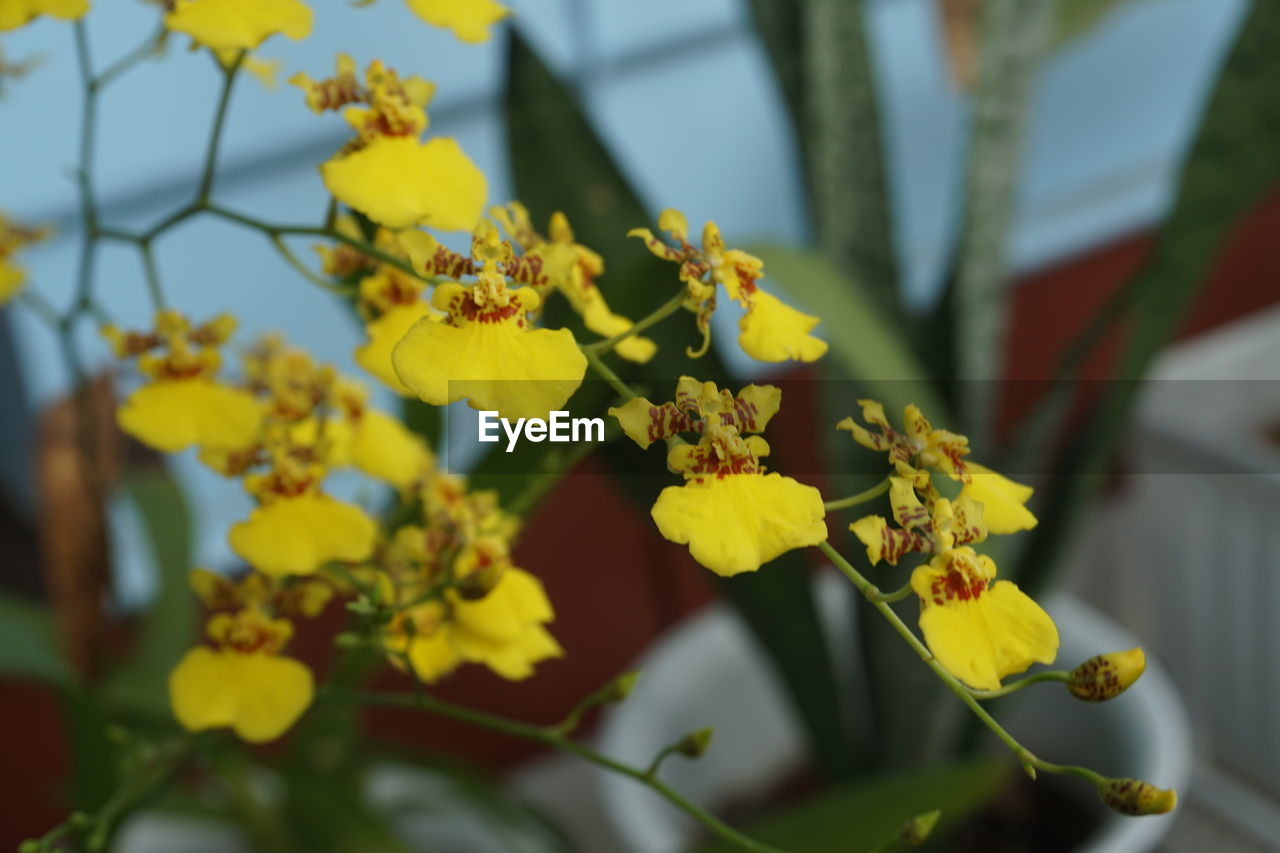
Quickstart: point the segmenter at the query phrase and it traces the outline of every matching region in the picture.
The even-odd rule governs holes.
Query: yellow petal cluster
[[[175,311],[158,312],[153,330],[146,332],[123,332],[109,325],[101,330],[119,358],[136,358],[141,372],[151,380],[134,391],[117,410],[117,421],[124,432],[162,452],[174,453],[193,446],[205,451],[228,453],[240,451],[256,441],[264,416],[264,409],[250,391],[219,382],[216,375],[221,364],[220,348],[234,332],[235,319],[225,314],[196,326]]]
[[[1056,657],[1059,639],[1055,624],[1042,608],[1010,581],[998,580],[995,561],[970,547],[989,536],[1034,526],[1035,519],[1024,505],[1032,490],[966,459],[969,451],[967,437],[934,428],[917,407],[908,404],[903,413],[904,430],[898,431],[889,422],[880,402],[860,399],[864,426],[850,417],[837,424],[863,446],[887,454],[892,473],[888,479],[893,525],[881,515],[868,515],[850,524],[850,530],[861,540],[873,565],[883,560],[893,566],[908,552],[933,555],[911,573],[910,587],[920,600],[920,627],[927,645],[944,669],[973,689],[998,690],[1003,677],[1024,671],[1034,663],[1051,663]],[[954,500],[943,497],[933,479],[933,471],[964,484]]]
[[[685,433],[700,435],[696,446],[678,442],[668,454],[668,466],[684,475],[685,484],[664,488],[650,513],[665,539],[689,546],[690,553],[699,563],[723,577],[754,570],[791,549],[815,545],[827,539],[824,504],[818,490],[776,473],[767,473],[758,460],[770,452],[767,443],[757,435],[743,437],[743,433],[762,432],[780,405],[781,392],[773,386],[749,386],[737,395],[689,377],[680,378],[675,401],[658,406],[641,397],[609,410],[629,437],[642,447]]]
[[[530,315],[542,302],[531,287],[510,288],[506,282],[505,268],[516,262],[509,244],[499,241],[496,231],[489,229],[475,243],[476,261],[484,263],[473,286],[452,282],[436,287],[431,304],[447,316],[441,321],[428,317],[418,320],[393,349],[392,362],[398,378],[424,401],[436,406],[463,399],[474,409],[498,411],[504,418],[547,418],[550,411],[561,410],[584,378],[587,362],[569,330],[535,328]]]
[[[1040,606],[1010,581],[995,581],[996,566],[988,556],[976,554],[971,548],[963,547],[937,554],[933,559],[913,572],[910,585],[921,601],[920,626],[930,650],[946,670],[973,689],[997,690],[1003,677],[1025,671],[1032,663],[1052,663],[1056,657],[1059,641],[1056,625]]]
[[[396,614],[383,631],[383,645],[394,664],[410,668],[418,680],[432,683],[465,663],[480,663],[505,679],[520,680],[532,674],[535,664],[564,653],[547,629],[555,614],[538,578],[511,563],[509,543],[516,530],[513,520],[501,511],[492,492],[469,492],[463,479],[436,472],[421,488],[422,523],[400,527],[379,557],[380,588]]]
[[[631,320],[612,311],[598,283],[605,270],[603,258],[591,249],[576,242],[573,230],[566,216],[558,211],[552,215],[546,238],[534,228],[527,209],[518,202],[510,202],[506,206],[490,208],[490,215],[501,224],[513,242],[521,248],[526,259],[536,259],[542,274],[529,276],[528,282],[545,299],[550,288],[562,293],[588,329],[606,338],[624,333],[634,325]],[[636,334],[619,341],[613,349],[622,358],[638,363],[648,362],[658,349],[651,339]]]
[[[688,222],[680,211],[668,208],[659,217],[659,227],[670,235],[674,245],[663,241],[646,228],[633,229],[628,235],[640,238],[654,256],[680,264],[679,274],[687,289],[685,307],[696,314],[703,342],[700,348],[689,353],[693,358],[705,353],[710,342],[710,317],[715,308],[717,285],[746,310],[739,322],[739,346],[751,357],[768,362],[796,361],[811,362],[823,356],[828,348],[826,342],[810,334],[821,320],[790,307],[762,289],[758,283],[763,274],[763,261],[740,250],[727,248],[715,222],[705,223],[700,248],[688,242]]]
[[[452,138],[436,137],[424,143],[419,140],[428,123],[425,107],[434,92],[434,85],[415,77],[403,78],[377,60],[369,64],[362,81],[355,73],[355,62],[345,55],[338,58],[336,76],[317,82],[300,73],[289,80],[304,90],[309,108],[315,111],[340,110],[358,136],[319,168],[326,186],[336,199],[387,228],[400,229],[421,225],[446,230],[472,230],[482,214],[487,188],[485,177]]]
[[[199,647],[189,650],[169,676],[170,705],[180,724],[191,732],[230,726],[244,741],[259,743],[277,739],[303,714],[315,696],[312,673],[298,661],[278,655],[292,633],[292,625],[286,620],[272,619],[256,608],[246,608],[233,615],[219,613],[208,622],[208,633],[217,648]]]

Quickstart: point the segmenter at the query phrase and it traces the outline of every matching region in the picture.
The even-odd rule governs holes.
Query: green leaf
[[[1044,583],[1071,535],[1080,510],[1100,485],[1116,449],[1126,432],[1145,376],[1159,351],[1177,331],[1190,305],[1206,281],[1223,246],[1241,219],[1280,181],[1280,159],[1275,150],[1280,134],[1280,99],[1275,98],[1274,82],[1280,75],[1280,54],[1274,49],[1280,38],[1280,3],[1255,3],[1224,66],[1181,177],[1177,199],[1144,266],[1127,287],[1136,289],[1129,328],[1114,377],[1086,429],[1079,432],[1047,502],[1040,510],[1040,523],[1019,567],[1019,581],[1034,589]]]
[[[95,811],[105,803],[115,791],[120,780],[120,749],[108,736],[109,722],[103,706],[96,698],[80,687],[72,686],[59,691],[59,701],[70,753],[74,758],[69,776],[70,799],[75,808],[86,811]]]
[[[1119,7],[1126,4],[1130,0],[1070,0],[1056,3],[1056,20],[1054,24],[1053,40],[1055,47],[1065,44],[1087,33],[1102,22]]]
[[[805,131],[804,118],[806,114],[802,14],[797,14],[798,5],[796,0],[749,0],[755,27],[766,49],[797,132],[801,137],[801,150],[805,148],[803,137]]]
[[[945,410],[932,389],[928,376],[898,324],[875,303],[862,287],[816,251],[757,244],[747,250],[764,260],[767,278],[777,283],[804,308],[823,319],[817,333],[830,344],[829,353],[820,366],[833,359],[844,378],[856,380],[873,396],[886,404],[888,412],[898,412],[907,403],[914,402],[937,419]]]
[[[864,18],[865,3],[846,0],[806,0],[793,6],[792,13],[801,19],[805,94],[803,130],[812,211],[819,244],[830,260],[853,273],[879,308],[891,316],[898,316],[901,309],[879,106]],[[780,75],[791,74],[785,64],[777,68]]]
[[[1009,778],[1009,762],[989,758],[964,763],[913,771],[825,791],[794,807],[763,818],[742,828],[755,840],[796,853],[829,853],[833,851],[870,851],[882,847],[886,839],[897,838],[904,824],[915,816],[938,808],[943,813],[931,836],[938,839],[961,826],[999,791]],[[719,841],[696,848],[696,853],[727,853],[736,848]]]
[[[966,381],[964,393],[958,395],[960,428],[981,454],[991,438],[998,380],[1007,347],[1011,277],[1005,261],[1033,80],[1048,34],[1053,3],[1024,3],[1020,0],[990,0],[980,5],[981,43],[979,77],[974,97],[963,227],[955,286],[952,318],[958,377]]]
[[[49,609],[8,593],[0,593],[0,675],[9,678],[32,678],[56,684],[70,684],[75,678],[67,660],[59,651],[54,616]]]
[[[577,240],[604,255],[607,267],[599,285],[615,311],[637,320],[660,306],[682,287],[675,265],[654,258],[637,240],[625,237],[627,230],[649,224],[648,213],[567,87],[556,79],[515,31],[509,44],[505,107],[510,154],[517,193],[537,221],[558,209],[564,211],[575,228]],[[830,654],[816,616],[805,555],[792,551],[757,574],[726,580],[723,587],[745,617],[790,691],[808,732],[815,760],[830,778],[846,776],[851,767]],[[692,318],[679,314],[646,333],[660,346],[657,356],[647,365],[616,364],[621,377],[632,381],[642,376],[656,395],[668,396],[682,373],[724,384],[728,376],[713,351],[695,362],[686,358],[685,347],[700,343]],[[635,500],[637,513],[647,513],[661,487],[673,484],[655,453],[644,459],[638,449],[619,442],[602,449],[600,457],[616,469],[615,483]],[[482,464],[476,483],[518,489],[520,477],[494,474],[496,470],[536,471],[546,450],[527,443],[512,454],[494,454]],[[613,392],[600,382],[586,382],[571,402],[575,410],[596,416],[613,400]],[[637,465],[652,465],[655,476],[636,476]]]
[[[189,508],[180,486],[164,466],[152,465],[127,471],[121,487],[133,503],[147,533],[157,571],[157,593],[139,627],[135,652],[112,677],[107,694],[116,700],[157,715],[167,714],[167,679],[170,672],[190,646],[195,635],[197,603],[188,582],[191,567],[192,551]]]

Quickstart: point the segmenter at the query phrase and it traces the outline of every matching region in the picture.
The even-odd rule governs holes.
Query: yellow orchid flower
[[[434,138],[423,144],[419,138],[428,125],[425,107],[435,90],[431,84],[414,77],[402,79],[378,60],[368,65],[363,83],[354,74],[354,63],[348,56],[339,57],[336,77],[317,82],[300,73],[289,79],[305,91],[308,106],[315,111],[339,110],[359,135],[320,168],[326,187],[340,201],[386,227],[399,229],[420,225],[447,230],[471,230],[483,211],[487,188],[484,176],[452,138]]]
[[[929,483],[927,469],[935,470],[963,484],[959,497],[983,506],[983,520],[989,533],[1006,534],[1033,528],[1037,523],[1035,516],[1024,506],[1035,490],[967,459],[970,450],[967,437],[934,427],[915,404],[904,407],[905,432],[896,431],[889,423],[882,404],[874,400],[860,399],[863,421],[877,429],[873,432],[847,416],[837,424],[837,429],[849,431],[859,444],[873,450],[887,452],[890,463],[901,476],[917,481],[917,488],[934,496],[937,492]],[[868,537],[873,532],[867,527]]]
[[[575,241],[573,230],[564,214],[557,211],[551,216],[547,239],[533,228],[527,209],[520,202],[511,202],[504,207],[492,207],[489,214],[500,223],[509,236],[523,250],[525,258],[536,258],[544,263],[546,277],[534,276],[531,284],[545,300],[544,289],[549,285],[564,294],[574,311],[580,315],[588,329],[606,338],[620,334],[635,325],[629,319],[612,311],[598,284],[598,279],[604,272],[604,260],[599,254]],[[638,363],[646,363],[656,354],[657,346],[650,338],[634,335],[619,342],[613,349],[620,357]]]
[[[343,418],[326,424],[326,428],[340,427],[340,447],[334,451],[331,464],[352,466],[369,476],[401,489],[408,488],[422,481],[435,465],[435,457],[422,438],[410,430],[399,420],[384,412],[365,407],[362,388],[358,396],[351,390],[346,391],[342,400]]]
[[[210,322],[193,328],[186,318],[172,310],[158,313],[154,331],[147,333],[123,332],[109,325],[100,330],[119,358],[137,357],[140,369],[151,380],[132,393],[117,410],[117,421],[124,432],[161,452],[176,453],[191,446],[230,452],[245,448],[255,442],[264,417],[263,407],[249,391],[217,382],[216,376],[221,360],[218,349],[233,333],[236,321],[229,315],[221,315]]]
[[[508,8],[492,0],[406,0],[408,7],[425,22],[436,27],[449,29],[459,40],[470,43],[482,43],[489,40],[491,26],[511,14]]]
[[[10,31],[22,27],[40,15],[47,15],[64,20],[72,20],[80,18],[88,12],[90,5],[88,0],[4,0],[0,5],[0,31]]]
[[[34,229],[25,227],[13,222],[0,212],[0,306],[8,303],[20,292],[26,281],[26,275],[23,269],[9,260],[20,250],[44,239],[49,233],[47,229]]]
[[[533,575],[514,567],[508,567],[490,593],[476,601],[467,601],[450,592],[446,602],[434,601],[410,608],[391,629],[385,642],[389,651],[405,656],[419,679],[430,684],[467,662],[482,664],[507,680],[521,680],[532,675],[535,663],[563,655],[563,650],[544,626],[553,619],[553,611],[540,583]]]
[[[325,576],[291,579],[288,583],[254,572],[249,572],[238,581],[221,574],[197,567],[190,572],[189,583],[194,592],[208,610],[239,610],[245,608],[265,608],[277,614],[314,618],[322,612],[334,595],[334,587]]]
[[[985,540],[989,531],[984,521],[983,507],[964,494],[953,502],[943,499],[932,499],[932,509],[920,503],[913,480],[891,476],[889,496],[894,518],[899,527],[891,527],[881,515],[868,515],[851,524],[849,528],[865,545],[870,562],[874,565],[883,560],[894,566],[905,554],[935,552],[957,545],[973,544]]]
[[[827,538],[823,501],[818,490],[776,473],[767,473],[758,460],[770,452],[767,443],[756,434],[743,439],[741,432],[761,432],[778,408],[781,391],[771,386],[749,386],[736,397],[710,383],[683,376],[678,385],[676,401],[658,406],[641,397],[609,410],[630,438],[643,447],[686,431],[701,435],[697,445],[676,444],[668,454],[668,466],[684,475],[685,485],[664,488],[650,513],[665,539],[689,546],[691,555],[704,566],[723,576],[758,570],[761,565],[794,548],[816,545]]]
[[[356,562],[368,558],[375,547],[378,531],[377,523],[357,506],[341,502],[318,491],[325,472],[321,465],[297,461],[293,446],[287,441],[270,448],[272,467],[267,473],[245,476],[245,487],[262,502],[246,520],[234,524],[229,530],[228,540],[234,552],[257,570],[268,575],[308,575],[328,561]]]
[[[950,674],[974,689],[997,690],[1003,677],[1025,671],[1032,663],[1052,663],[1056,657],[1059,641],[1057,629],[1049,615],[1011,581],[995,581],[996,567],[991,559],[966,547],[944,550],[913,572],[910,583],[921,603],[920,626],[930,651]]]
[[[215,50],[256,49],[267,37],[279,33],[295,41],[307,37],[312,29],[312,13],[310,8],[299,0],[175,0],[165,17],[165,25],[170,30],[188,35],[197,43]]]
[[[366,324],[367,342],[355,350],[354,359],[359,366],[401,396],[412,396],[414,392],[400,378],[393,365],[392,356],[395,347],[418,321],[426,319],[440,320],[441,315],[434,312],[431,306],[421,300],[410,304],[393,307],[376,319]]]
[[[360,273],[357,309],[365,322],[367,341],[353,352],[356,363],[400,396],[412,396],[413,392],[403,384],[395,373],[391,358],[392,350],[413,324],[428,315],[441,320],[445,316],[423,300],[424,282],[393,265],[366,255],[344,244],[335,248],[319,247],[326,273],[343,277]],[[396,258],[408,259],[398,236],[388,228],[378,228],[374,238],[377,248]],[[358,234],[358,227],[352,218],[344,217],[337,222],[338,231]]]
[[[507,269],[521,267],[509,244],[499,240],[496,229],[483,229],[473,244],[474,263],[483,265],[473,286],[451,282],[436,287],[431,304],[448,315],[442,322],[429,317],[418,320],[392,351],[392,362],[400,380],[426,402],[437,406],[465,398],[473,409],[498,411],[504,418],[547,417],[549,412],[561,409],[581,383],[588,363],[568,329],[534,329],[529,315],[542,301],[531,287],[509,288],[506,282]],[[429,237],[418,231],[401,237],[418,267]]]
[[[191,732],[230,726],[245,742],[260,743],[276,739],[289,729],[309,706],[315,693],[312,672],[299,662],[279,654],[292,634],[292,625],[286,620],[270,619],[257,608],[247,608],[235,614],[217,614],[209,620],[206,632],[217,648],[197,647],[189,650],[169,676],[170,705],[180,724]]]
[[[233,551],[257,570],[270,575],[303,575],[315,572],[325,563],[331,561],[357,562],[366,559],[374,549],[378,525],[359,508],[322,494],[309,493],[294,497],[284,497],[268,502],[253,510],[247,520],[235,524],[230,528],[228,539]]]
[[[680,277],[687,287],[686,307],[695,313],[703,341],[699,350],[688,352],[692,358],[705,353],[710,343],[710,318],[715,309],[717,284],[723,287],[728,296],[747,310],[739,323],[739,345],[751,357],[768,362],[794,360],[813,362],[827,351],[827,343],[809,334],[820,322],[819,318],[799,312],[760,288],[758,282],[763,274],[763,261],[737,249],[727,249],[718,227],[713,221],[705,223],[701,249],[688,242],[688,223],[681,211],[667,208],[659,217],[659,227],[671,235],[674,246],[660,240],[647,228],[632,229],[627,235],[641,238],[654,256],[680,264]]]

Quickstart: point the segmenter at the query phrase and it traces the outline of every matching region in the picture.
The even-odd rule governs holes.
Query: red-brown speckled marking
[[[931,544],[928,538],[918,532],[902,529],[886,527],[881,528],[881,558],[891,564],[895,564],[908,553],[921,553],[931,549]]]
[[[1096,656],[1083,663],[1074,670],[1069,685],[1070,692],[1078,699],[1096,702],[1112,698],[1124,690],[1114,666],[1102,656]]]
[[[472,259],[450,250],[443,246],[438,245],[433,255],[426,265],[426,269],[429,274],[441,275],[456,279],[464,275],[475,275],[475,265]]]
[[[983,579],[971,579],[963,570],[949,569],[931,582],[930,590],[934,605],[939,605],[958,600],[963,602],[976,600],[987,590],[987,581]]]
[[[449,314],[460,316],[471,322],[486,323],[498,323],[509,319],[517,315],[521,310],[519,302],[513,298],[506,306],[487,308],[480,308],[469,293],[451,298],[449,305]]]

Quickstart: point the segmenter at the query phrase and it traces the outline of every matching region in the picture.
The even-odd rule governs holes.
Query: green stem
[[[23,289],[17,298],[49,325],[55,333],[60,332],[62,320],[61,315],[51,303],[36,291],[29,289]]]
[[[825,540],[818,546],[862,593],[916,654],[935,674],[972,712],[1000,740],[1010,749],[1034,779],[1036,769],[1052,773],[1078,776],[1099,785],[1105,784],[1105,778],[1093,771],[1086,768],[1050,763],[1036,757],[986,711],[967,687],[943,668],[930,651],[887,603],[874,597],[880,591]]]
[[[42,836],[23,843],[18,850],[48,852],[62,849],[61,842],[74,834],[80,834],[85,838],[84,848],[95,853],[105,849],[112,833],[122,819],[147,802],[165,788],[171,778],[194,753],[195,737],[188,736],[160,753],[150,766],[133,775],[93,814],[77,812]]]
[[[81,198],[82,215],[86,229],[86,239],[90,239],[97,226],[97,208],[92,189],[93,160],[97,123],[97,100],[86,26],[82,18],[76,21],[73,29],[76,48],[77,62],[83,93],[78,171],[78,182]]]
[[[875,498],[888,492],[890,485],[889,478],[886,478],[876,485],[862,492],[846,498],[825,502],[824,507],[827,511],[831,511],[843,509],[871,501]]]
[[[645,777],[651,779],[656,777],[662,765],[668,757],[679,752],[680,744],[677,742],[662,749],[654,758],[648,767],[645,771]]]
[[[108,67],[94,78],[92,82],[94,89],[101,90],[138,62],[150,56],[155,54],[167,31],[162,23],[159,28],[144,41],[127,54]]]
[[[150,241],[143,241],[138,244],[149,294],[155,311],[158,312],[164,310],[166,306],[161,283],[152,247]]]
[[[355,288],[336,284],[319,276],[304,264],[288,246],[279,234],[270,234],[268,238],[282,258],[300,275],[314,285],[329,292],[346,297],[355,296]]]
[[[609,338],[583,345],[581,349],[598,354],[604,354],[609,352],[619,343],[644,331],[672,314],[680,308],[687,297],[683,290],[650,314],[638,321],[622,332]]]
[[[782,853],[778,849],[762,844],[742,834],[685,798],[669,786],[639,769],[607,757],[554,731],[446,702],[426,694],[417,695],[358,690],[328,692],[321,697],[387,707],[411,708],[432,713],[472,725],[555,748],[634,780],[647,786],[726,841],[753,853]]]
[[[1071,672],[1062,670],[1050,670],[1037,673],[1009,683],[995,690],[982,690],[970,689],[971,695],[980,700],[987,700],[1002,697],[1018,691],[1033,684],[1045,682],[1069,682],[1071,678]]]
[[[596,352],[584,347],[582,351],[587,360],[590,367],[607,383],[617,392],[624,402],[631,400],[638,396],[614,371],[607,366]]]
[[[908,598],[913,592],[912,586],[908,583],[898,589],[889,593],[879,592],[877,587],[872,587],[878,591],[866,593],[867,598],[873,602],[893,603]]]
[[[204,204],[201,209],[211,214],[246,227],[265,233],[269,236],[282,236],[286,235],[309,236],[331,239],[348,245],[367,256],[394,267],[417,279],[434,285],[432,277],[420,275],[406,260],[394,256],[358,238],[352,237],[330,228],[311,226],[287,225],[268,223],[235,211],[212,204]]]
[[[247,54],[246,50],[241,50],[229,66],[223,69],[224,76],[223,83],[215,113],[213,125],[206,154],[204,167],[196,198],[198,204],[208,200],[215,176],[218,157],[228,108],[237,73]]]

